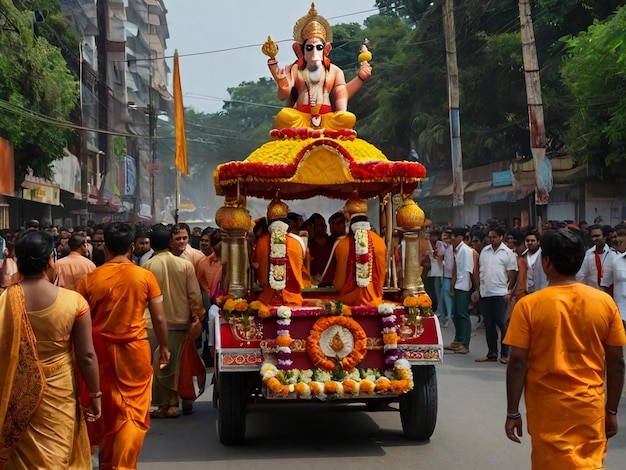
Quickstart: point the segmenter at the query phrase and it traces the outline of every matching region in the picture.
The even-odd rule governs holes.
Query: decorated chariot
[[[426,440],[433,434],[437,416],[437,387],[435,366],[442,362],[443,348],[439,324],[422,285],[419,262],[420,231],[425,217],[411,196],[427,172],[419,162],[390,162],[378,148],[361,139],[351,127],[349,114],[336,99],[343,87],[348,97],[356,90],[339,75],[331,77],[333,70],[327,62],[319,73],[314,68],[315,54],[326,56],[332,38],[329,24],[311,6],[310,12],[296,23],[294,49],[301,64],[285,70],[276,67],[277,48],[270,38],[262,50],[269,56],[268,65],[281,90],[297,88],[297,74],[305,73],[303,96],[306,106],[299,106],[300,97],[285,115],[277,115],[276,128],[271,133],[272,140],[258,148],[244,160],[219,165],[213,174],[216,193],[226,198],[215,218],[223,233],[222,248],[227,294],[218,300],[222,310],[215,324],[215,371],[214,404],[218,409],[218,435],[223,444],[239,444],[245,439],[247,408],[255,403],[357,402],[375,410],[377,404],[398,403],[403,432],[409,439]],[[344,201],[348,214],[368,212],[365,200],[377,198],[381,225],[379,232],[386,243],[387,260],[393,259],[394,245],[392,239],[394,200],[396,225],[403,233],[405,263],[400,277],[393,262],[384,263],[388,269],[377,300],[354,304],[345,303],[337,289],[296,286],[296,296],[281,295],[290,289],[284,239],[290,237],[280,222],[270,233],[268,272],[255,272],[250,241],[251,218],[245,206],[249,196],[270,200],[268,219],[286,216],[283,200],[306,199],[318,196]],[[357,252],[355,289],[367,289],[373,281],[371,253],[374,245],[367,246],[367,233],[363,232],[365,252],[359,255],[359,236],[353,235]],[[370,76],[369,54],[362,54],[359,75],[354,79],[362,82]],[[255,277],[270,275],[270,283],[263,292],[255,282]],[[318,96],[313,93],[315,77],[324,84]],[[317,105],[327,100],[333,105],[326,109]],[[331,78],[335,80],[333,88],[325,85]],[[358,266],[365,267],[360,276]],[[274,295],[262,296],[268,290]]]

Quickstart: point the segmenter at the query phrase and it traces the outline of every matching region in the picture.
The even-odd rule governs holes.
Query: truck
[[[443,348],[440,324],[432,309],[432,301],[424,291],[420,269],[420,243],[424,238],[424,215],[412,195],[427,173],[419,162],[389,161],[377,147],[357,137],[355,130],[303,129],[273,129],[271,140],[255,150],[244,160],[218,165],[213,176],[217,194],[225,197],[225,202],[216,215],[216,221],[222,231],[222,254],[228,293],[215,324],[215,346],[213,404],[217,407],[218,437],[224,445],[240,445],[245,439],[247,410],[259,403],[283,404],[288,403],[363,403],[369,411],[383,405],[397,403],[403,432],[407,439],[418,441],[428,440],[434,432],[437,418],[437,389],[436,366],[442,362]],[[270,200],[312,199],[319,196],[342,201],[347,205],[375,199],[380,209],[378,232],[386,241],[388,266],[382,301],[377,305],[345,305],[338,298],[338,292],[331,287],[302,288],[303,305],[268,305],[258,302],[251,253],[251,220],[245,202],[252,197]],[[404,264],[398,267],[394,260],[397,244],[392,236],[394,225],[403,235]]]

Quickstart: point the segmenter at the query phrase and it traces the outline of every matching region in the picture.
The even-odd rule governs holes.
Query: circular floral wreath
[[[324,353],[320,343],[324,332],[328,329],[336,325],[349,330],[354,340],[354,346],[350,352],[340,360],[341,365],[345,371],[351,371],[364,357],[366,353],[367,337],[362,327],[354,319],[344,316],[326,316],[318,319],[312,328],[306,342],[306,350],[308,355],[315,366],[326,371],[332,371],[336,366],[335,361]]]

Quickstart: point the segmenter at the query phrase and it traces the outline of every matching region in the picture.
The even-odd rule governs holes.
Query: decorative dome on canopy
[[[272,134],[276,139],[259,147],[243,161],[237,161],[219,165],[214,172],[214,184],[218,195],[231,195],[240,192],[249,196],[272,199],[279,189],[281,199],[304,199],[320,195],[332,198],[347,200],[356,189],[361,198],[368,199],[390,192],[410,194],[427,174],[424,166],[417,162],[399,161],[389,161],[381,151],[370,143],[356,138],[354,131],[314,131],[304,128],[301,135],[286,135],[280,132]]]

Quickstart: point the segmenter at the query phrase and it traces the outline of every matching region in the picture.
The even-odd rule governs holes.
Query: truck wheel
[[[414,384],[414,388],[400,398],[399,404],[401,421],[403,430],[405,437],[414,440],[426,440],[430,438],[434,431],[437,418],[437,383],[435,366],[431,365],[423,366],[417,366],[413,365],[412,369]]]
[[[233,445],[242,443],[245,437],[247,397],[247,376],[243,373],[228,373],[220,372],[217,383],[218,391],[218,434],[221,443],[225,445]]]

